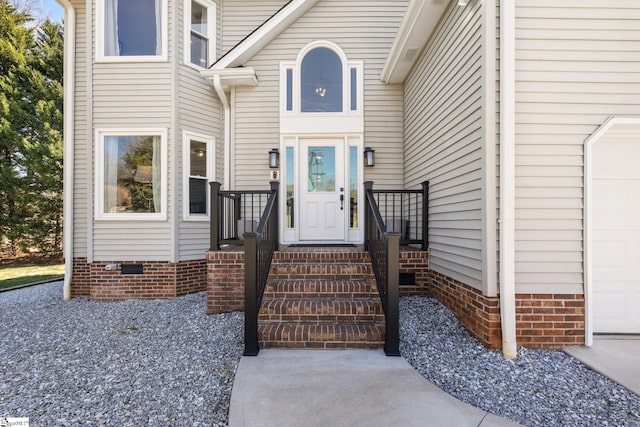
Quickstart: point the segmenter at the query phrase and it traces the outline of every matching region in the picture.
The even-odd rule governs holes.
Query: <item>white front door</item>
[[[345,179],[344,141],[340,139],[301,139],[298,152],[300,169],[299,179],[300,191],[300,240],[309,241],[345,241],[345,235],[348,206],[348,195],[345,191],[346,184]]]
[[[594,144],[593,151],[593,260],[593,330],[597,333],[640,333],[640,169],[638,165],[640,158],[640,143],[630,138],[607,138]]]

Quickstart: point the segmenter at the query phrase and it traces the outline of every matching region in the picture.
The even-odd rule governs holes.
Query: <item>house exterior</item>
[[[66,298],[85,296],[98,300],[169,297],[206,289],[205,254],[209,248],[208,182],[219,181],[226,190],[266,189],[273,178],[280,180],[280,243],[362,243],[363,182],[372,180],[378,189],[415,188],[429,180],[429,246],[432,294],[452,309],[470,331],[486,345],[514,356],[516,346],[553,347],[590,343],[594,332],[640,333],[640,221],[634,213],[639,201],[640,175],[634,161],[640,158],[640,4],[632,0],[529,1],[469,0],[464,1],[224,0],[58,0],[65,8],[65,142]],[[365,150],[375,152],[375,167],[364,167]],[[279,168],[269,168],[268,155],[278,150]],[[120,264],[140,274],[123,274]]]

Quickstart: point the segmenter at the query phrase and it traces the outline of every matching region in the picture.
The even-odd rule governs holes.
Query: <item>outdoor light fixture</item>
[[[375,150],[371,149],[370,147],[366,147],[364,151],[364,166],[367,167],[371,167],[375,166],[375,160],[374,156]]]
[[[269,151],[269,167],[273,169],[279,168],[279,149],[275,148]]]

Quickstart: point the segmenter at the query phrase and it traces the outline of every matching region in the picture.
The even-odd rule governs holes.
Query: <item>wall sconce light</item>
[[[458,6],[467,6],[468,0],[458,0]]]
[[[269,167],[273,169],[279,168],[279,149],[275,148],[269,151]]]
[[[375,160],[374,156],[375,150],[369,147],[366,147],[364,151],[364,166],[367,167],[371,167],[375,166]]]

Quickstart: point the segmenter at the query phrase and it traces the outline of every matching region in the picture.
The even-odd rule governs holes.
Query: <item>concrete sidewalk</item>
[[[394,426],[468,427],[518,426],[516,424],[459,401],[426,380],[419,374],[401,357],[385,357],[383,350],[281,350],[268,349],[260,351],[258,357],[242,357],[236,376],[231,398],[229,421],[229,427],[310,426]]]
[[[633,392],[640,395],[640,371],[639,367],[640,361],[640,335],[600,335],[594,337],[593,345],[590,347],[568,347],[563,350],[593,370],[609,378]]]

